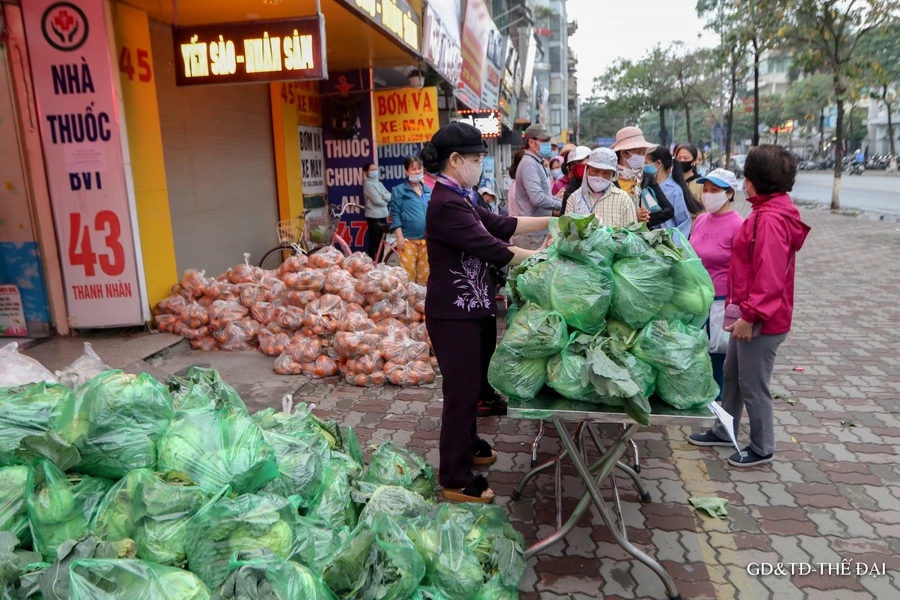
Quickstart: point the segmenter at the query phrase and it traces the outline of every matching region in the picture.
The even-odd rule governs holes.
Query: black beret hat
[[[487,146],[482,137],[480,130],[468,124],[459,122],[452,122],[438,129],[431,141],[441,155],[448,156],[451,152],[466,153],[482,153],[487,152]]]

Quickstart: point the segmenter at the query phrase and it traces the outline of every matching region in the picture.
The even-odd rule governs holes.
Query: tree
[[[840,209],[840,195],[844,141],[844,108],[851,87],[850,80],[859,73],[856,55],[860,41],[876,29],[889,23],[900,7],[900,0],[795,0],[790,3],[786,14],[788,25],[785,31],[794,42],[797,52],[794,58],[810,72],[821,69],[831,74],[837,111],[834,178],[831,206],[832,210]]]
[[[617,131],[627,125],[635,123],[639,114],[629,113],[627,109],[615,101],[605,102],[598,98],[594,97],[582,103],[580,114],[580,138],[586,142],[590,142],[599,137],[614,137]]]
[[[816,153],[817,158],[821,158],[821,154],[824,150],[824,111],[833,104],[834,92],[830,76],[824,73],[817,73],[805,78],[795,81],[785,96],[785,107],[786,113],[804,122],[809,126],[817,124],[820,139]]]
[[[667,57],[661,47],[657,45],[645,57],[638,61],[623,60],[594,80],[594,94],[603,97],[606,102],[616,102],[619,107],[638,118],[645,113],[652,111],[658,112],[660,129],[659,141],[661,145],[668,145],[669,139],[666,123],[666,111],[677,106],[677,99],[673,93],[674,79]]]
[[[708,64],[708,52],[704,50],[687,51],[683,42],[674,42],[668,51],[671,57],[670,68],[675,80],[675,96],[685,114],[686,138],[689,143],[694,143],[691,125],[691,107],[704,98],[710,95],[708,90],[715,87],[706,75]],[[673,132],[674,137],[677,132]]]
[[[698,0],[696,8],[699,16],[706,16],[713,23],[721,20],[719,27],[727,27],[735,37],[752,47],[752,63],[754,86],[753,121],[752,145],[756,147],[759,143],[760,107],[759,82],[760,60],[762,54],[774,45],[783,15],[786,0]]]
[[[871,98],[881,101],[887,110],[887,128],[891,158],[890,171],[897,171],[897,158],[893,119],[893,112],[900,109],[900,53],[900,23],[895,21],[879,28],[859,42],[859,58],[863,72],[862,79]]]

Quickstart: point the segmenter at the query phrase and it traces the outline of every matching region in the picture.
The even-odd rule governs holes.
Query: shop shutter
[[[207,274],[215,276],[240,263],[244,252],[251,252],[251,261],[258,262],[266,251],[277,245],[278,204],[270,98],[268,84],[258,84],[176,87],[174,70],[181,63],[174,60],[171,26],[151,21],[151,32],[167,183],[178,272],[191,268],[205,269]]]

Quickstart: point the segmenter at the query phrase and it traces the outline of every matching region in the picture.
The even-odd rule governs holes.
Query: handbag
[[[726,354],[730,338],[730,332],[724,331],[724,321],[725,301],[725,297],[717,297],[711,306],[710,311],[710,315],[707,327],[710,342],[709,347],[709,352],[713,354]]]

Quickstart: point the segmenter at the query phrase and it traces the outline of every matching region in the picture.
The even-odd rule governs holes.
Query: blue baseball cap
[[[734,173],[724,169],[715,169],[707,175],[698,179],[697,183],[702,184],[708,181],[721,188],[726,189],[731,189],[736,190],[738,187],[738,182]]]

